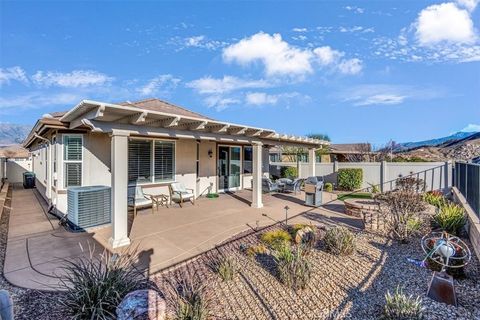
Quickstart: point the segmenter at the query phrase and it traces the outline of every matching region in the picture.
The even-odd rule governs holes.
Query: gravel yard
[[[6,208],[1,216],[0,223],[0,288],[9,291],[14,301],[14,314],[16,320],[23,319],[65,319],[57,302],[61,293],[41,292],[34,290],[20,288],[10,285],[5,279],[3,275],[3,268],[5,256],[8,232],[8,228],[10,200],[7,198],[5,205]]]
[[[480,278],[479,260],[474,259],[466,269],[466,279],[455,281],[460,308],[458,308],[435,302],[425,297],[427,286],[431,276],[431,271],[411,265],[406,259],[424,257],[417,238],[406,244],[400,244],[381,236],[362,232],[357,235],[357,251],[353,255],[345,257],[334,256],[324,251],[321,240],[312,255],[313,270],[312,279],[307,289],[297,292],[287,289],[277,280],[272,259],[264,254],[251,259],[239,249],[242,245],[259,243],[256,234],[234,241],[216,251],[210,252],[179,268],[157,276],[155,280],[160,288],[165,288],[168,279],[186,272],[196,273],[210,283],[213,296],[213,319],[377,319],[381,313],[385,301],[384,296],[388,289],[393,292],[398,285],[404,286],[404,293],[422,296],[426,319],[480,319]],[[235,256],[240,268],[239,274],[233,282],[223,282],[205,266],[220,254]]]

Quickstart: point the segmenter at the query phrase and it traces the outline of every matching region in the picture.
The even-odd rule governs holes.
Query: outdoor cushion
[[[173,192],[178,192],[182,193],[187,192],[187,191],[183,183],[177,182],[173,183],[172,182],[171,187]]]
[[[180,200],[180,193],[181,193],[182,198],[185,200],[189,199],[194,197],[194,194],[192,192],[188,192],[186,191],[178,193],[176,192],[172,194],[172,199],[175,200]]]
[[[144,206],[151,205],[152,203],[151,199],[148,198],[144,195],[142,187],[137,185],[138,186],[132,186],[128,187],[128,203],[129,205],[133,205],[137,207],[140,206]]]

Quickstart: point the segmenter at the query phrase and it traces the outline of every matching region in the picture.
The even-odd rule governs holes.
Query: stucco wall
[[[28,158],[24,159],[8,159],[6,163],[6,178],[8,179],[9,183],[19,183],[23,182],[23,173],[32,170],[32,160]]]
[[[390,182],[384,184],[384,192],[396,187],[394,181],[401,176],[406,176],[415,173],[415,177],[424,180],[425,184],[426,190],[444,189],[450,187],[452,183],[452,167],[451,162],[447,167],[444,162],[423,162],[397,163],[385,162],[384,175],[382,180],[382,167],[380,162],[364,162],[356,163],[336,162],[334,163],[316,163],[316,175],[324,176],[325,182],[337,183],[337,170],[343,168],[361,168],[363,171],[363,179],[362,188],[368,187],[370,183],[375,184],[379,184],[383,182]],[[308,164],[301,162],[299,176],[305,178],[309,176]],[[296,166],[296,163],[271,163],[271,167],[277,168],[283,165],[290,166]]]

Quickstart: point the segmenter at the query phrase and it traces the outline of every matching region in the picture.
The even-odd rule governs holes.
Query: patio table
[[[153,208],[155,207],[158,213],[158,207],[160,206],[164,206],[168,208],[168,202],[169,202],[168,198],[165,194],[161,194],[153,195],[148,194],[152,201],[152,211],[153,213]]]

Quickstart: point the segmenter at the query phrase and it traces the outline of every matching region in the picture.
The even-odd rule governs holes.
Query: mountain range
[[[30,131],[32,127],[31,125],[25,125],[6,123],[0,123],[0,146],[6,146],[16,144],[21,144],[26,137]]]
[[[478,135],[480,139],[480,132],[457,132],[455,133],[444,137],[414,142],[397,143],[393,148],[393,152],[399,152],[411,150],[416,149],[422,147],[438,147],[445,146],[460,142],[466,140],[474,140],[471,138],[475,138],[475,135]]]

